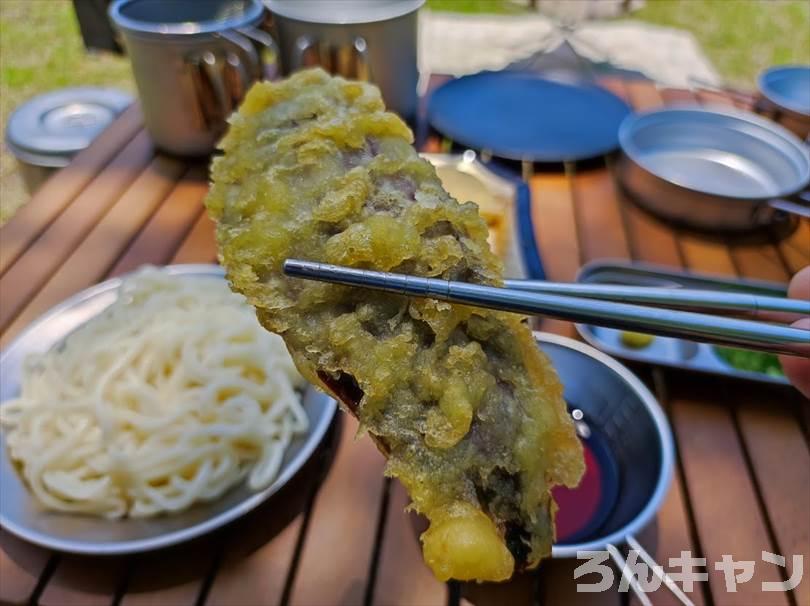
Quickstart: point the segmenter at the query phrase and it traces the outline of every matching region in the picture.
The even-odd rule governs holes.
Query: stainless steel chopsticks
[[[745,293],[721,291],[601,284],[560,283],[535,280],[505,280],[504,287],[535,292],[604,300],[660,307],[694,308],[706,310],[710,309],[722,312],[742,312],[756,314],[760,312],[778,312],[806,316],[810,316],[810,301]]]
[[[514,287],[515,281],[509,281],[510,287],[501,288],[447,280],[357,269],[301,260],[287,259],[284,264],[284,272],[290,276],[379,290],[412,296],[426,297],[480,307],[534,315],[538,315],[620,329],[638,331],[656,335],[676,337],[810,358],[810,332],[788,326],[657,307],[587,297],[583,293],[560,294],[554,292],[530,290]],[[768,308],[795,313],[808,313],[806,307],[773,302],[774,297],[750,296],[736,301],[743,311],[751,311],[751,304],[761,310]],[[727,311],[735,309],[728,299],[717,297],[715,307]],[[659,291],[652,298],[660,304],[664,289],[653,289]],[[703,300],[693,305],[706,308],[708,299],[702,294]],[[635,302],[652,303],[638,298],[644,294],[634,291]],[[607,297],[605,289],[598,289],[599,297]],[[693,292],[676,289],[667,293]],[[732,294],[702,291],[714,295]],[[558,285],[553,288],[570,286]]]

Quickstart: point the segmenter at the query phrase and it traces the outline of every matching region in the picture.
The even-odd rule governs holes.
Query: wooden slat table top
[[[367,438],[356,439],[356,423],[344,418],[323,451],[289,490],[289,511],[260,511],[197,544],[156,556],[101,560],[52,553],[24,543],[0,529],[0,604],[108,604],[139,605],[324,604],[435,605],[446,604],[552,604],[617,605],[638,602],[613,590],[595,594],[575,592],[574,561],[545,562],[538,573],[526,575],[505,586],[444,586],[424,566],[410,515],[403,512],[408,499],[400,485],[382,476],[384,461]],[[754,386],[656,368],[632,367],[652,389],[670,416],[678,450],[674,483],[654,523],[638,537],[664,566],[685,551],[708,559],[708,582],[699,583],[690,596],[696,604],[810,604],[810,579],[788,593],[762,593],[760,583],[789,577],[794,553],[810,565],[810,424],[809,403],[788,389]],[[144,130],[139,109],[134,105],[65,169],[56,174],[0,232],[0,344],[5,345],[34,318],[69,295],[110,276],[124,274],[144,264],[215,262],[214,228],[200,204],[207,190],[206,166],[157,154]],[[537,243],[550,280],[571,280],[584,262],[607,258],[643,261],[700,271],[784,282],[799,268],[810,263],[810,222],[805,221],[787,238],[756,245],[704,239],[665,225],[633,205],[618,187],[612,157],[599,167],[584,169],[574,165],[531,177],[532,215]],[[659,90],[649,82],[611,79],[602,84],[641,110],[679,101],[735,103],[729,98],[680,90]],[[712,566],[725,554],[757,562],[754,579],[728,594],[722,573]],[[761,561],[762,551],[787,555],[787,571]],[[573,326],[566,322],[542,321],[544,330],[574,336]],[[651,596],[655,604],[676,604],[671,594],[660,590]]]

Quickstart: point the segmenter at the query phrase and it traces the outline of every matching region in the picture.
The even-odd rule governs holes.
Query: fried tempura
[[[559,380],[520,316],[439,302],[285,277],[280,269],[285,258],[299,258],[349,266],[497,285],[502,283],[502,266],[487,244],[487,228],[474,203],[460,204],[444,191],[433,167],[413,150],[411,130],[394,114],[386,113],[377,87],[309,70],[278,83],[257,83],[249,92],[221,145],[224,155],[213,160],[213,186],[205,204],[216,221],[220,257],[233,288],[247,296],[264,327],[283,336],[302,375],[335,395],[388,456],[386,474],[398,478],[409,492],[414,508],[428,518],[431,526],[422,536],[424,558],[439,579],[505,580],[516,570],[533,567],[549,553],[554,536],[555,504],[549,492],[553,485],[576,486],[584,470],[582,451],[566,409]]]

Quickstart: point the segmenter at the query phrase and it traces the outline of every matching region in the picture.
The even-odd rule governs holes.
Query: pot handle
[[[785,199],[772,199],[767,202],[767,205],[772,208],[778,210],[806,218],[810,219],[810,207],[797,202]],[[802,199],[808,199],[801,195]]]
[[[666,572],[641,545],[633,535],[627,535],[625,540],[630,549],[636,552],[655,576],[659,578],[680,602],[686,606],[695,606],[692,601]],[[631,588],[642,606],[652,606],[652,603],[633,572],[628,565],[625,558],[615,545],[609,544],[605,547],[619,569],[622,577],[627,579]]]

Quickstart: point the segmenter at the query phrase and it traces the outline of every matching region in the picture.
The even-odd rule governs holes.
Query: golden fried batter
[[[460,204],[444,191],[433,167],[413,150],[411,132],[399,117],[385,111],[377,88],[310,69],[279,83],[259,83],[250,90],[221,145],[225,153],[213,162],[213,186],[205,204],[216,221],[220,255],[233,288],[249,297],[263,326],[283,336],[302,374],[338,397],[388,456],[386,472],[406,485],[415,509],[429,518],[431,526],[422,536],[424,557],[439,579],[504,580],[516,569],[534,566],[551,551],[555,505],[548,490],[555,484],[576,485],[583,471],[582,452],[563,400],[561,386],[548,360],[538,349],[528,327],[515,315],[316,282],[286,278],[280,269],[285,258],[299,258],[349,266],[500,285],[503,269],[487,245],[487,228],[474,203]]]

